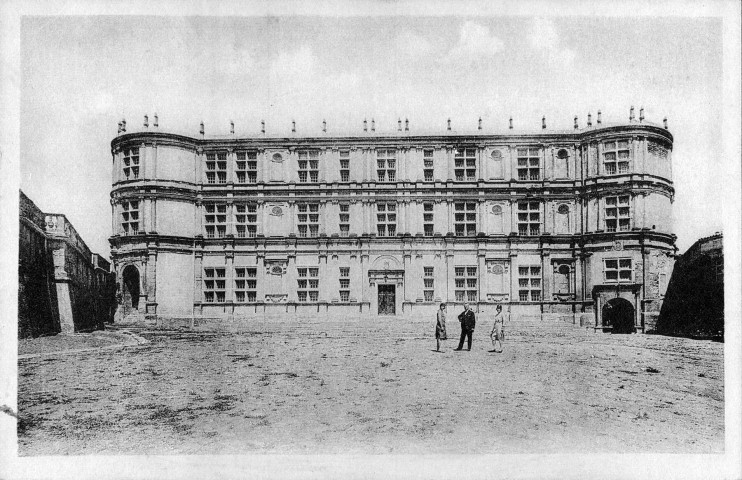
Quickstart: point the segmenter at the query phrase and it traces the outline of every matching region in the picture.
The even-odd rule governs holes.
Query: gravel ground
[[[488,353],[490,324],[478,327],[472,352],[454,352],[455,340],[447,340],[443,353],[435,353],[434,326],[390,320],[370,324],[309,321],[299,324],[251,323],[252,332],[232,333],[139,331],[150,343],[120,350],[102,350],[52,357],[19,360],[19,451],[21,455],[104,454],[359,453],[588,453],[722,453],[724,446],[723,343],[646,335],[615,335],[595,333],[566,324],[510,323],[504,353]],[[449,337],[458,333],[449,325]]]
[[[100,348],[124,343],[128,338],[127,336],[117,332],[105,331],[90,332],[92,333],[61,334],[20,340],[18,344],[18,355],[34,355],[68,351],[81,349]]]

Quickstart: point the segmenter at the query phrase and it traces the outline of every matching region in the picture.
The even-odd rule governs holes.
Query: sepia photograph
[[[65,5],[37,2],[2,5],[2,121],[1,154],[3,251],[0,446],[1,478],[740,478],[740,4],[732,1],[688,2],[370,2],[82,2]]]

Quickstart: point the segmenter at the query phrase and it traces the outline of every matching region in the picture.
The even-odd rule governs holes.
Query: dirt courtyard
[[[567,324],[536,322],[506,324],[507,339],[504,353],[488,353],[490,323],[479,321],[472,351],[455,352],[459,323],[449,324],[449,338],[442,353],[435,353],[434,324],[385,319],[371,323],[351,320],[345,322],[251,323],[250,332],[234,333],[136,331],[150,343],[131,347],[19,360],[19,451],[20,455],[103,454],[373,453],[590,453],[722,453],[724,442],[723,343],[646,335],[615,335],[596,333]]]

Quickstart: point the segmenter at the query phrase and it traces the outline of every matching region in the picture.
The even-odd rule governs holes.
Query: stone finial
[[[513,130],[513,120],[512,115],[509,119],[509,129]]]
[[[449,117],[447,120],[447,131],[451,131],[451,120]]]
[[[203,136],[204,136],[205,132],[205,128],[204,123],[202,120],[200,123],[200,135]]]
[[[644,110],[643,105],[640,109],[639,117],[639,121],[642,122],[643,122],[644,118]]]
[[[148,116],[149,115],[145,114],[143,124],[144,128],[148,128],[149,126],[149,121]]]
[[[118,123],[118,129],[117,133],[120,134],[121,134],[122,130],[122,123],[120,120]]]
[[[232,120],[230,120],[230,134],[234,134],[235,132],[235,128],[234,121]]]
[[[602,115],[600,110],[598,110],[597,115],[597,123],[598,125],[602,124]]]
[[[121,130],[124,134],[126,131],[126,120],[124,119],[122,119],[122,130]]]
[[[292,133],[296,133],[296,124],[295,120],[292,120]]]
[[[327,131],[327,123],[325,119],[323,119],[322,126],[322,131],[325,132]]]
[[[363,131],[366,132],[367,132],[367,120],[368,119],[364,118],[363,123]]]
[[[478,130],[482,131],[482,119],[483,118],[479,117],[478,122]]]
[[[265,134],[265,121],[263,120],[261,120],[261,133],[264,134]]]
[[[544,115],[542,118],[542,129],[546,129],[546,120]]]
[[[574,119],[574,128],[576,131],[579,127],[578,126],[578,116],[575,116]]]
[[[633,104],[630,108],[630,112],[629,119],[630,122],[635,120],[634,108]]]
[[[160,127],[159,126],[158,116],[156,112],[154,113],[153,122],[153,126],[156,128]]]
[[[587,126],[590,127],[592,126],[592,117],[591,113],[588,113],[587,120]]]
[[[374,132],[375,132],[375,122],[374,118],[372,118],[371,123],[371,131]]]
[[[400,117],[398,120],[398,131],[401,132],[402,130],[402,122]]]
[[[663,122],[665,130],[666,129],[668,129],[668,121],[667,117],[664,117]]]
[[[405,131],[409,131],[409,121],[406,117],[405,122]]]

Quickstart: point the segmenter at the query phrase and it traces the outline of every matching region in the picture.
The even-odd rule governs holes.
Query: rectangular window
[[[377,155],[377,180],[380,182],[392,182],[396,181],[396,150],[392,149],[381,149],[376,151]]]
[[[434,267],[424,267],[424,289],[423,294],[425,302],[432,302],[434,298]]]
[[[623,231],[630,231],[630,198],[627,194],[620,196],[605,197],[605,221],[606,231],[610,232]]]
[[[429,202],[423,203],[423,214],[424,236],[433,236],[434,232],[434,204]]]
[[[377,232],[379,237],[396,236],[396,203],[377,203]]]
[[[348,302],[350,293],[350,267],[340,267],[339,272],[340,279],[339,280],[340,287],[339,294],[341,302]]]
[[[214,153],[206,153],[206,173],[207,183],[212,184],[224,184],[227,180],[227,152],[218,152]]]
[[[315,203],[301,203],[297,205],[297,215],[298,237],[317,237],[319,234],[319,204]]]
[[[236,266],[235,271],[234,287],[235,291],[235,302],[242,303],[255,303],[257,300],[256,292],[257,284],[257,268],[237,267]]]
[[[517,163],[518,179],[522,181],[536,181],[540,179],[540,171],[539,148],[517,148]]]
[[[123,165],[122,167],[125,180],[134,180],[139,178],[139,147],[128,148],[123,150]]]
[[[349,204],[339,204],[339,229],[341,237],[348,237],[349,235],[350,216],[349,213]]]
[[[297,295],[299,302],[318,302],[319,280],[319,268],[297,268],[298,277],[297,291]]]
[[[257,236],[257,204],[235,204],[234,206],[236,234],[238,238],[253,238]]]
[[[518,270],[519,276],[518,280],[519,284],[519,300],[522,302],[541,302],[541,266],[520,266]]]
[[[424,180],[429,182],[434,180],[434,163],[433,159],[434,151],[431,149],[426,149],[423,151],[424,169]]]
[[[540,202],[518,202],[518,234],[522,236],[532,235],[530,236],[540,235]]]
[[[241,184],[248,183],[257,183],[257,152],[237,152],[236,155],[235,171],[237,182]]]
[[[341,182],[350,182],[350,172],[349,168],[350,158],[349,159],[350,153],[348,150],[340,150],[339,152],[340,170],[340,174]]]
[[[470,148],[456,148],[454,159],[455,163],[455,176],[457,181],[472,181],[476,180],[476,149]]]
[[[299,182],[304,183],[310,182],[314,183],[318,182],[319,166],[318,168],[319,158],[319,151],[315,150],[311,150],[307,151],[298,151],[298,164]]]
[[[225,302],[226,281],[224,268],[204,268],[203,290],[204,296],[204,302],[209,303],[221,303]]]
[[[222,238],[226,236],[227,212],[227,204],[206,204],[204,207],[205,233],[207,238]]]
[[[628,258],[619,258],[617,259],[604,259],[604,277],[606,282],[616,283],[625,282],[632,282],[632,259]]]
[[[457,202],[455,204],[454,223],[456,236],[472,236],[476,235],[476,202]]]
[[[124,236],[125,235],[136,235],[139,231],[139,201],[126,201],[122,203],[122,212],[121,223]]]
[[[612,175],[617,173],[621,174],[628,173],[629,169],[629,163],[630,153],[628,140],[621,140],[617,141],[610,141],[603,144],[603,150],[604,170],[607,175]]]
[[[477,299],[477,267],[455,267],[455,297],[457,302],[475,302]]]

